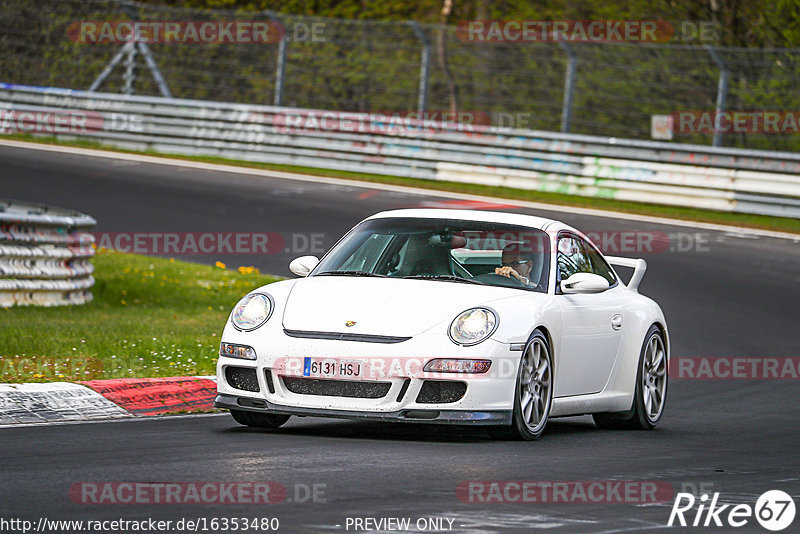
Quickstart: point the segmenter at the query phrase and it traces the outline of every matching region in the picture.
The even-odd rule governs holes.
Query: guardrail
[[[73,211],[41,205],[5,200],[0,200],[0,307],[9,307],[15,305],[31,305],[48,306],[82,304],[92,300],[90,288],[94,285],[93,268],[90,259],[94,254],[94,237],[85,230],[97,224],[92,217]]]
[[[335,112],[193,100],[134,96],[0,84],[0,132],[24,131],[68,138],[90,138],[121,148],[176,154],[212,156],[241,160],[510,187],[594,197],[800,218],[800,154],[723,148],[514,129],[373,114]]]

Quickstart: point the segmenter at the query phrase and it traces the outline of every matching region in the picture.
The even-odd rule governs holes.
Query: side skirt
[[[566,397],[557,397],[553,399],[553,404],[551,412],[551,417],[575,416],[594,413],[619,412],[625,412],[632,409],[633,397],[627,394],[614,392],[610,393],[602,392],[595,394],[570,396]]]

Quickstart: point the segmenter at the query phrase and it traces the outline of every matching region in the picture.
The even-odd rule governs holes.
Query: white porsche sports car
[[[636,291],[646,268],[645,260],[603,256],[586,236],[561,222],[520,214],[460,210],[410,209],[378,213],[357,224],[321,260],[309,255],[292,261],[289,269],[301,278],[277,282],[252,291],[236,305],[224,329],[217,368],[218,392],[214,406],[229,409],[235,420],[243,425],[276,428],[295,415],[412,422],[493,425],[495,430],[528,440],[540,437],[550,417],[592,414],[599,427],[652,429],[662,416],[667,391],[669,346],[668,328],[659,305]],[[626,285],[610,265],[634,268]]]

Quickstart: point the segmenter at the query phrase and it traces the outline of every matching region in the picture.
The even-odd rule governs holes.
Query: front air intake
[[[431,404],[450,403],[455,402],[463,398],[467,388],[466,383],[455,381],[433,380],[425,380],[415,401],[421,404]]]
[[[245,391],[254,392],[259,392],[260,388],[258,382],[256,371],[254,368],[235,367],[229,366],[225,368],[225,378],[227,383],[233,388]]]

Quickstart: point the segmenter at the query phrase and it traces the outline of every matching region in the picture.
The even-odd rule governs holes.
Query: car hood
[[[285,329],[307,331],[407,337],[421,333],[444,321],[450,321],[459,313],[471,307],[488,304],[496,300],[526,294],[517,289],[483,286],[455,282],[403,279],[363,278],[336,276],[316,276],[297,281],[287,299],[283,316],[283,325]],[[345,326],[348,321],[356,322],[351,326]]]

